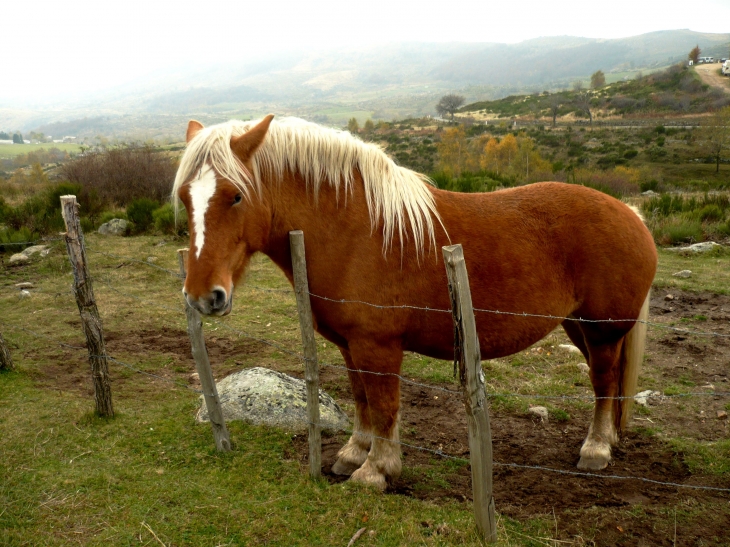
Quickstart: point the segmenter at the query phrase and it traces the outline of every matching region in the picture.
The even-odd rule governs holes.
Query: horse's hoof
[[[351,462],[344,461],[343,459],[338,459],[334,464],[331,469],[333,473],[337,475],[350,476],[361,466]]]
[[[376,488],[381,491],[385,491],[387,485],[386,476],[376,470],[366,461],[364,465],[351,474],[351,481],[359,482]]]
[[[577,465],[578,469],[585,470],[601,470],[607,467],[609,460],[602,457],[581,457]]]

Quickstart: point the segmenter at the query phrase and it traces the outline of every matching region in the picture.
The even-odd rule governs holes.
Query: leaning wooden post
[[[91,279],[88,271],[83,234],[81,229],[76,198],[72,195],[60,196],[62,214],[66,228],[65,241],[74,276],[74,292],[79,310],[83,329],[86,337],[95,395],[96,411],[98,415],[108,417],[114,416],[106,352],[102,325],[95,300]]]
[[[489,542],[497,542],[492,479],[492,445],[489,418],[486,402],[484,376],[481,366],[481,356],[465,262],[461,244],[442,247],[448,280],[455,330],[455,360],[459,362],[460,379],[464,392],[464,399],[467,415],[475,517],[478,531],[483,539]]]
[[[14,368],[11,355],[6,343],[0,332],[0,371],[5,370],[13,370]]]
[[[198,311],[191,307],[186,300],[185,305],[188,329],[187,328],[191,343],[192,351],[200,381],[212,429],[217,450],[222,451],[231,451],[231,445],[228,431],[225,422],[216,384],[213,376],[202,329],[202,319]],[[186,268],[188,256],[188,249],[179,249],[178,254],[181,275],[184,281],[186,275]]]
[[[317,478],[321,476],[321,434],[319,400],[319,377],[316,342],[315,340],[306,266],[306,262],[303,231],[298,230],[289,232],[295,291],[305,359],[305,378],[307,390],[307,407],[309,426],[309,465],[312,478]]]

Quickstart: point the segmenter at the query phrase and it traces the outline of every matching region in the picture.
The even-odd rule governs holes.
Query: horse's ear
[[[186,134],[186,142],[189,143],[195,136],[198,132],[205,127],[199,122],[195,120],[190,120],[188,126]]]
[[[250,130],[240,136],[231,138],[231,147],[234,153],[240,158],[245,160],[251,157],[251,156],[262,143],[265,137],[274,116],[270,114]]]

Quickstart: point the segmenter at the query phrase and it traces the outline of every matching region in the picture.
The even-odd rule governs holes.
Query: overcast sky
[[[352,46],[399,41],[444,42],[454,41],[514,43],[541,36],[568,35],[601,38],[619,38],[660,30],[688,28],[695,31],[717,33],[730,31],[730,0],[696,0],[692,2],[672,0],[614,0],[607,2],[584,0],[523,0],[519,1],[459,0],[404,2],[396,0],[292,0],[195,0],[160,1],[156,0],[9,0],[3,3],[0,31],[4,41],[0,59],[0,99],[29,94],[36,97],[108,88],[169,66],[204,62],[254,59],[266,51],[320,49],[345,45]]]

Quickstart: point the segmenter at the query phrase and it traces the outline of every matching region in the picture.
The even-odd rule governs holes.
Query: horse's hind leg
[[[384,346],[369,340],[355,343],[350,342],[350,350],[355,368],[361,371],[360,376],[366,393],[372,437],[372,444],[366,460],[351,476],[352,480],[373,485],[382,490],[386,488],[388,480],[397,478],[400,474],[402,465],[398,431],[398,425],[400,394],[400,380],[399,375],[402,358],[402,350],[398,345]]]
[[[618,440],[614,417],[615,397],[619,395],[620,365],[621,351],[623,339],[614,342],[599,344],[587,343],[589,355],[590,376],[593,386],[596,399],[593,418],[588,434],[581,448],[578,468],[583,469],[597,470],[605,468],[611,459],[611,445],[616,444]]]
[[[349,350],[340,349],[347,365],[350,382],[355,403],[354,431],[347,443],[341,448],[337,455],[337,460],[332,467],[332,472],[339,475],[350,475],[362,465],[367,458],[371,445],[371,432],[370,417],[365,389],[360,371],[354,370]]]

